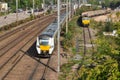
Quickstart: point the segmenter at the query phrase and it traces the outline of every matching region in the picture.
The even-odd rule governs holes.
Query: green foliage
[[[119,35],[120,37],[119,23],[113,23],[111,24],[115,24],[110,26],[113,28],[113,26],[115,26],[114,29],[118,29],[118,33],[117,31],[118,37],[114,38],[116,37],[112,37],[108,36],[107,37],[99,36],[99,39],[96,40],[97,50],[96,55],[93,56],[96,57],[94,61],[98,63],[95,63],[98,65],[94,68],[90,69],[91,68],[86,68],[84,65],[82,68],[82,70],[81,68],[79,72],[80,76],[77,80],[119,80],[120,78],[120,61],[119,63],[120,59],[119,57],[120,53],[119,54],[120,50],[119,52],[120,47],[118,50],[116,44],[115,45],[115,40],[119,46],[120,44],[120,39]],[[99,28],[100,32],[103,32],[104,24],[105,23],[100,22],[98,25],[96,22],[97,28],[98,30]],[[103,55],[107,56],[109,58],[106,58],[106,60],[100,57],[100,56],[104,56]]]
[[[74,19],[70,21],[68,27],[69,25],[68,30],[67,34],[65,31],[66,31],[66,27],[64,26],[62,30],[64,33],[63,35],[64,39],[62,42],[63,44],[64,49],[67,50],[71,47],[73,47],[74,43],[73,39],[75,34],[75,28],[77,25],[76,24],[76,20]]]
[[[69,40],[73,37],[71,32],[69,30],[67,34],[65,34],[66,39],[67,39]]]
[[[72,53],[75,54],[76,52],[76,48],[72,48]]]
[[[70,72],[71,66],[75,65],[72,63],[66,63],[68,64],[63,64],[61,70],[62,72],[66,72],[66,73]]]
[[[114,9],[120,5],[120,1],[118,0],[112,0],[110,3],[109,7],[112,9]]]
[[[120,22],[116,22],[116,24],[115,22],[113,26],[117,31],[117,35],[118,35],[115,39],[116,45],[117,43],[119,50],[120,48]]]
[[[61,71],[63,74],[59,76],[59,80],[69,80],[67,79],[72,80],[74,80],[72,78],[74,77],[74,73],[73,76],[71,72],[73,70],[71,70],[74,65],[77,64],[81,63],[81,61],[71,60],[69,60],[68,63],[62,65],[61,67]],[[68,78],[69,77],[71,78]]]
[[[31,0],[18,0],[18,8],[21,8],[25,10],[27,9],[31,9],[33,6],[33,1]],[[9,7],[13,10],[11,11],[15,11],[16,9],[16,0],[4,0],[1,2],[7,2]],[[40,10],[41,6],[41,5],[43,2],[42,1],[44,0],[34,0],[35,2],[35,8],[39,8]]]
[[[0,16],[4,15],[4,13],[2,12],[0,12]]]
[[[97,51],[101,54],[107,54],[111,53],[111,49],[109,43],[108,43],[104,40],[98,40],[98,44]]]
[[[116,44],[119,45],[119,49],[120,47],[120,29],[118,29],[117,33],[118,37],[116,37]]]
[[[113,28],[117,30],[120,29],[120,22],[117,22],[113,24]]]
[[[65,39],[63,41],[63,46],[65,49],[69,49],[67,48],[72,46],[72,42],[71,42],[73,35],[69,30],[67,34],[65,34]]]
[[[106,22],[105,25],[104,31],[109,32],[113,31],[112,22],[110,21],[111,22]]]
[[[118,0],[100,0],[101,2],[102,7],[104,8],[105,7],[109,7],[113,9],[114,9],[120,5],[120,1]],[[88,2],[91,4],[96,5],[100,5],[99,1],[95,0],[89,0]]]
[[[66,79],[69,74],[71,70],[71,67],[75,64],[73,63],[66,63],[68,64],[63,64],[61,68],[61,72],[65,73],[63,74],[62,74],[59,80],[66,80]]]
[[[35,17],[34,16],[33,14],[30,14],[30,18],[31,20]]]
[[[119,80],[120,78],[120,73],[118,69],[118,65],[116,61],[112,59],[109,58],[107,62],[105,62],[101,65],[99,65],[93,69],[87,68],[86,68],[83,66],[81,70],[83,71],[80,71],[81,77],[78,78],[78,80]]]
[[[90,3],[94,5],[102,5],[102,7],[108,7],[110,3],[110,0],[103,0],[105,1],[100,0],[101,2],[100,4],[99,1],[95,0],[89,0],[89,4]]]
[[[120,12],[116,12],[117,19],[118,18],[120,17]]]
[[[100,4],[99,1],[95,0],[89,0],[88,2],[91,4],[96,5],[100,5],[101,4],[103,8],[105,7],[109,7],[113,9],[119,6],[120,5],[120,1],[118,0],[100,0],[101,2]]]
[[[101,33],[101,35],[99,35],[98,36],[95,42],[97,51],[96,49],[95,55],[92,55],[94,56],[87,58],[89,57],[85,57],[84,62],[83,60],[83,64],[78,72],[79,75],[77,76],[75,76],[74,80],[116,80],[120,80],[120,24],[119,22],[115,23],[109,23],[105,24],[104,22],[97,22],[93,20],[92,19],[90,26],[91,27],[95,28],[96,29],[97,29],[99,34]],[[106,26],[111,26],[112,29],[117,29],[118,31],[117,30],[118,37],[108,36],[104,36],[102,32],[104,31],[105,27]],[[70,72],[65,71],[67,73],[63,74],[64,77],[65,78],[60,80],[66,80],[66,78]],[[91,68],[92,67],[86,66],[90,64],[90,65],[95,62],[96,66]],[[70,30],[72,30],[74,25],[75,24],[70,24]],[[70,69],[69,67],[73,66],[72,65],[70,66],[65,67],[69,69],[65,69],[70,71]],[[70,34],[67,34],[67,38],[70,39]],[[75,50],[73,47],[72,49],[73,53]],[[69,78],[69,80],[73,80],[72,78]],[[74,32],[76,32],[75,30],[74,28]],[[73,74],[71,76],[75,73],[73,71]],[[68,40],[67,40],[68,42],[70,41]],[[73,64],[75,64],[74,62]],[[65,70],[64,68],[63,72],[64,70]]]
[[[89,7],[85,6],[82,6],[79,10],[79,7],[76,11],[76,15],[81,15],[82,13],[83,12],[88,11],[100,9],[96,6]]]
[[[119,80],[120,78],[120,73],[118,67],[119,69],[119,67],[118,63],[116,59],[112,58],[113,56],[110,55],[110,57],[108,53],[106,54],[105,52],[104,54],[100,53],[101,54],[96,54],[93,59],[93,60],[96,64],[97,66],[94,68],[86,67],[86,65],[83,65],[79,71],[80,76],[79,76],[77,80]],[[97,52],[99,52],[98,50]]]

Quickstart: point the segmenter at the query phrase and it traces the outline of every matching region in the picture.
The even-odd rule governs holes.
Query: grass
[[[65,25],[62,30],[62,32],[63,32],[65,33],[61,36],[65,38],[64,39],[62,42],[63,42],[63,45],[62,45],[65,50],[68,51],[70,48],[71,46],[71,51],[72,49],[75,54],[75,49],[76,37],[80,35],[79,34],[81,31],[78,25],[77,26],[77,21],[78,17],[79,16],[75,17],[69,22],[68,29],[68,33],[66,34],[65,30],[66,32],[65,28],[66,29]]]
[[[64,43],[62,45],[66,52],[70,54],[71,55],[75,55],[76,53],[76,38],[79,37],[82,31],[82,30],[77,24],[77,19],[80,17],[78,16],[74,16],[70,22],[69,23],[68,27],[68,31],[67,35],[65,31],[66,27],[64,26],[62,30],[63,33],[65,33],[61,36],[64,37],[62,42]],[[81,63],[81,61],[72,60],[74,59],[72,58],[70,59],[69,59],[68,63],[65,64],[61,66],[61,70],[62,74],[59,76],[59,80],[67,80],[70,76],[68,75],[74,74],[70,71],[72,70],[72,66],[75,66],[73,65]]]
[[[96,36],[99,44],[98,44],[95,42],[99,46],[95,46],[100,49],[96,51],[94,56],[93,57],[87,56],[85,57],[85,61],[84,61],[82,66],[80,70],[78,72],[79,76],[75,76],[74,71],[73,73],[72,70],[72,66],[74,66],[76,64],[80,64],[81,62],[81,60],[77,61],[70,59],[67,64],[65,64],[61,66],[61,70],[62,74],[58,77],[60,77],[59,80],[94,80],[99,79],[103,80],[104,79],[115,80],[119,80],[120,76],[119,72],[120,68],[119,69],[120,64],[119,63],[119,59],[113,57],[117,56],[119,57],[119,52],[117,52],[116,48],[118,47],[115,42],[115,38],[114,37],[106,36],[106,37],[101,33],[104,31],[105,27],[105,23],[101,22],[97,22],[93,20],[91,20],[91,22],[90,27],[91,27],[96,30],[98,31],[97,36]],[[75,40],[76,38],[75,36],[79,37],[81,33],[81,29],[80,27],[76,25],[76,21],[78,17],[79,16],[75,17],[69,22],[69,29],[70,33],[65,35],[65,37],[64,35],[66,41],[69,41],[64,43],[66,44],[63,44],[67,47],[67,51],[69,51],[72,55],[76,54]],[[95,63],[95,67],[93,68],[89,67],[89,63],[90,65],[92,64],[94,65]],[[72,43],[72,46],[68,46],[67,44],[69,44]],[[76,77],[73,79],[72,78],[74,76]],[[71,39],[69,38],[70,36],[71,38]],[[79,53],[82,54],[84,53]],[[118,53],[118,54],[114,54],[117,53]],[[99,40],[100,38],[100,42]],[[104,39],[106,40],[103,40]]]

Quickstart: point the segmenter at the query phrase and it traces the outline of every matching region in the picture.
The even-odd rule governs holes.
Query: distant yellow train
[[[88,27],[90,23],[90,18],[87,16],[82,16],[82,23],[84,27]]]
[[[82,14],[82,18],[81,22],[83,27],[88,27],[90,23],[90,18],[88,17],[93,17],[107,14],[111,13],[111,10],[110,9],[106,9],[104,10],[99,10],[91,11],[83,12]]]

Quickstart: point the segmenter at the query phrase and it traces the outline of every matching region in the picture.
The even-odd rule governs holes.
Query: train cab
[[[40,46],[39,46],[41,50],[41,53],[45,54],[46,52],[46,54],[49,53],[50,46],[50,42],[49,39],[51,38],[47,37],[45,38],[43,38],[39,40],[40,44]]]
[[[48,35],[44,34],[45,35],[39,35],[41,36],[37,37],[37,43],[36,44],[37,48],[36,46],[38,54],[42,55],[46,56],[44,55],[50,56],[48,55],[52,54],[52,52],[54,48],[54,42],[53,38]]]
[[[90,23],[90,19],[87,15],[83,15],[85,16],[82,16],[82,23],[84,27],[88,27]]]

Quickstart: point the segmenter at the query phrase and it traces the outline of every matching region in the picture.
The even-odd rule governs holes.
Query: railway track
[[[93,49],[91,51],[92,53],[91,54],[95,53],[94,52],[94,46],[91,34],[89,27],[83,27],[83,42],[84,40],[83,44],[84,50],[84,55],[91,53],[86,50],[90,50],[87,48],[89,48]]]
[[[82,47],[83,51],[83,57],[82,61],[77,70],[79,70],[83,64],[84,62],[86,57],[92,57],[94,54],[94,45],[92,37],[90,28],[88,27],[83,27],[83,33],[82,31],[83,38],[83,42],[82,43],[84,44],[80,44],[83,48]]]
[[[3,40],[4,41],[0,43],[2,44],[0,44],[1,45],[0,50],[1,51],[0,56],[1,57],[7,52],[8,52],[10,48],[14,47],[17,43],[21,42],[21,40],[22,40],[31,33],[30,30],[33,30],[33,32],[37,30],[35,27],[35,26],[39,26],[39,24],[33,24],[30,29],[22,30],[24,31],[17,33],[19,34],[12,35],[12,38],[10,35],[10,37]],[[45,21],[43,20],[41,21],[39,22],[41,22]],[[40,23],[40,25],[41,25],[41,24]]]
[[[6,78],[10,75],[11,72],[12,74],[12,70],[17,66],[15,65],[19,64],[26,54],[27,49],[29,49],[30,45],[28,48],[29,43],[32,44],[34,40],[35,43],[36,37],[48,24],[52,22],[53,18],[54,17],[50,17],[43,20],[44,21],[37,22],[35,22],[39,24],[32,25],[30,26],[34,26],[32,28],[28,29],[26,29],[23,33],[19,35],[19,39],[18,37],[12,37],[14,38],[13,41],[10,41],[8,47],[7,45],[3,46],[0,50],[0,52],[3,52],[1,53],[0,54],[1,55],[0,57],[1,61],[0,59],[0,73],[1,71],[0,75],[0,79],[3,80],[5,79],[10,80],[10,79]],[[6,37],[2,38],[2,39],[6,39],[7,41],[8,37],[4,38]],[[40,24],[42,27],[39,27]],[[4,36],[7,35],[6,33]],[[22,62],[21,66],[23,64]],[[12,78],[11,80],[14,80]],[[13,34],[12,32],[11,35]],[[8,35],[10,36],[9,33]]]
[[[51,16],[53,16],[53,14],[51,15],[47,16],[49,15],[45,16],[44,16],[35,20],[29,22],[25,24],[20,26],[17,28],[15,28],[15,29],[1,35],[0,36],[0,42],[10,37],[15,35],[20,32],[21,34],[21,31],[28,29],[32,29],[34,24],[35,26],[37,23],[36,22],[43,20],[44,20],[44,18]],[[31,25],[32,25],[32,26],[31,27]]]
[[[0,80],[33,80],[36,78],[38,78],[35,80],[42,80],[46,79],[46,75],[48,75],[47,73],[49,69],[55,72],[55,76],[56,74],[56,70],[53,69],[56,67],[50,67],[51,64],[49,63],[51,62],[50,59],[45,59],[39,60],[38,54],[36,58],[36,56],[37,52],[35,48],[35,44],[36,38],[38,35],[39,34],[56,18],[54,17],[56,13],[55,14],[49,15],[45,17],[41,18],[31,22],[31,23],[26,24],[8,32],[1,35],[0,36],[0,60]],[[56,60],[56,59],[52,61],[55,62]],[[41,77],[39,76],[37,75],[41,75]],[[53,57],[52,59],[54,59]],[[43,72],[40,72],[41,71]]]
[[[46,76],[48,69],[48,68],[50,64],[51,56],[49,60],[48,58],[47,65],[45,65],[44,71],[42,76],[40,80],[46,80]]]
[[[88,50],[91,49],[91,52],[93,52],[94,53],[94,43],[93,43],[92,35],[91,35],[91,30],[89,29],[89,27],[82,27],[82,35],[81,36],[79,36],[76,38],[76,51],[77,51],[77,53],[79,53],[82,52],[85,55],[89,53]],[[91,54],[92,54],[92,53]]]
[[[18,32],[20,32],[20,31],[30,27],[29,25],[35,24],[35,22],[40,20],[44,19],[44,15],[43,17],[37,19],[24,24],[25,25],[20,25],[19,27],[14,29],[15,30],[9,31],[6,33],[0,35],[0,41],[4,40],[4,39],[9,37],[9,36],[13,35]]]
[[[77,48],[77,53],[83,52],[81,53],[83,53],[83,57],[81,62],[78,67],[75,71],[74,74],[76,75],[71,79],[74,80],[75,76],[79,77],[77,76],[79,76],[78,70],[79,71],[82,65],[83,65],[86,58],[86,57],[89,58],[93,56],[94,54],[94,49],[95,49],[93,41],[93,35],[91,34],[92,32],[90,28],[88,27],[82,27],[82,33],[81,37],[77,37],[76,42],[77,40],[76,45],[77,43],[76,48],[77,46],[76,50]]]
[[[55,73],[56,71],[49,65],[53,65],[51,63],[54,57],[51,57],[54,55],[50,56],[50,58],[45,58],[47,59],[43,58],[39,59],[37,65],[36,63],[34,70],[33,68],[32,72],[29,77],[28,80],[49,80],[45,78],[48,78],[46,77],[49,69],[52,69]],[[40,71],[40,72],[39,73],[39,71]],[[43,74],[40,74],[41,73]]]

